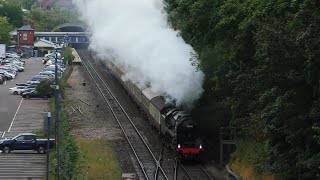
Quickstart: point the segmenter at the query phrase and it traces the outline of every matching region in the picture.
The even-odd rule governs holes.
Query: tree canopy
[[[0,8],[0,16],[5,16],[7,17],[10,24],[11,24],[15,27],[21,27],[23,22],[23,13],[21,9],[18,5],[11,3],[1,3]]]
[[[9,45],[10,43],[10,31],[14,29],[13,28],[9,23],[7,18],[5,17],[0,17],[0,44],[4,44]]]
[[[76,13],[71,12],[62,10],[55,8],[57,9],[51,10],[53,11],[48,11],[40,9],[32,9],[27,15],[27,17],[31,20],[35,22],[35,29],[38,31],[52,31],[54,28],[55,27],[66,22],[72,22],[77,21],[77,17]]]
[[[45,81],[41,81],[37,86],[37,90],[41,96],[49,96],[47,95],[53,96],[54,92],[54,88],[53,88],[49,86],[55,85],[54,84],[53,80],[43,80]]]
[[[320,146],[319,142],[320,96],[319,84],[320,76],[320,3],[316,0],[302,0],[298,1],[284,0],[271,0],[267,1],[247,0],[165,0],[166,4],[165,10],[168,14],[168,19],[172,27],[181,31],[181,36],[196,49],[199,54],[200,65],[206,76],[204,88],[205,94],[194,111],[194,115],[204,126],[208,127],[208,133],[215,132],[222,126],[236,126],[245,129],[244,133],[251,137],[250,141],[265,145],[263,162],[257,160],[255,165],[266,172],[283,173],[286,178],[302,178],[311,179],[316,177],[320,178]],[[212,136],[218,136],[217,132]]]

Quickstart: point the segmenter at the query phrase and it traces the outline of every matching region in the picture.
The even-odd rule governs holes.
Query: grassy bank
[[[231,155],[230,166],[231,170],[233,171],[243,179],[245,180],[249,180],[253,179],[258,180],[271,180],[282,179],[279,174],[271,174],[271,166],[267,163],[269,162],[267,149],[269,144],[265,142],[257,142],[246,140],[248,141],[241,141],[238,145],[235,152]]]
[[[76,166],[76,170],[74,179],[102,179],[100,180],[109,179],[121,179],[121,172],[120,165],[117,160],[113,150],[113,146],[111,142],[101,139],[77,139],[76,141],[79,148],[79,159]]]

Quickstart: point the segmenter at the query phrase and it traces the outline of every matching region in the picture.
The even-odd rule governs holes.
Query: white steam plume
[[[92,33],[91,41],[93,49],[99,53],[104,55],[111,50],[117,55],[117,62],[125,65],[127,71],[126,78],[144,83],[149,82],[154,91],[167,94],[176,99],[177,105],[184,104],[190,105],[201,96],[203,89],[202,87],[204,74],[200,71],[197,71],[196,67],[192,66],[190,62],[191,54],[195,52],[192,47],[184,42],[177,32],[170,28],[167,24],[165,15],[162,13],[163,5],[161,0],[73,0]]]

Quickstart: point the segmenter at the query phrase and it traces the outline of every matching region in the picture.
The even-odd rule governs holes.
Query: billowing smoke
[[[196,66],[192,66],[190,60],[194,51],[192,47],[184,42],[182,38],[178,36],[178,32],[175,31],[168,26],[165,15],[162,13],[163,5],[161,0],[73,0],[93,35],[91,39],[92,42],[91,47],[104,57],[108,57],[112,51],[117,56],[116,61],[126,67],[127,73],[125,78],[142,83],[150,83],[152,89],[156,92],[165,93],[176,100],[177,105],[184,104],[190,105],[201,96],[203,91],[202,86],[204,76],[202,72],[197,70]]]

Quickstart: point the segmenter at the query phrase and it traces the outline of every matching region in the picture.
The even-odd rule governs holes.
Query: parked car
[[[39,72],[39,75],[54,75],[55,73],[51,71],[43,71]]]
[[[19,72],[23,72],[25,68],[22,66],[18,64],[13,63],[12,66],[15,67],[18,71]]]
[[[16,75],[17,73],[14,69],[9,66],[0,66],[0,71],[7,71],[9,73]]]
[[[33,90],[31,91],[27,91],[22,93],[22,97],[27,99],[34,98],[51,98],[51,94],[44,95],[44,96],[40,94],[37,90]]]
[[[10,76],[12,77],[9,79],[14,79],[16,76],[15,72],[10,70],[4,70],[4,72],[5,72]]]
[[[0,140],[0,150],[5,153],[10,153],[11,151],[20,150],[32,150],[37,151],[37,152],[42,154],[46,153],[47,149],[48,140],[46,139],[37,139],[36,135],[32,133],[23,133],[18,135],[13,138],[9,139],[4,139]],[[50,149],[54,148],[55,146],[55,139],[50,139],[49,141],[49,145]]]
[[[2,62],[1,60],[1,65],[4,65],[12,63],[11,62],[7,60],[3,60]]]
[[[9,94],[13,94],[16,95],[21,94],[21,92],[25,90],[26,88],[27,90],[27,86],[16,86],[12,88],[9,88]]]
[[[33,87],[29,86],[24,89],[20,91],[20,95],[23,96],[23,93],[28,92],[30,92],[36,90],[36,86]]]
[[[20,56],[18,54],[14,53],[6,53],[6,57],[11,58],[19,58],[20,60]]]
[[[23,83],[17,83],[16,86],[29,86],[31,84]]]
[[[2,70],[0,70],[0,75],[5,77],[6,80],[10,80],[14,78],[7,72]]]
[[[31,83],[30,84],[35,82],[39,82],[43,80],[48,79],[48,77],[39,77],[35,76],[33,77],[28,81],[27,82],[27,83]]]
[[[7,71],[10,75],[14,75],[11,77],[15,78],[17,74],[17,72],[13,70],[7,69],[8,70],[4,70]]]
[[[17,68],[12,64],[7,64],[3,66],[0,67],[5,68],[6,68],[10,70],[12,70],[16,72],[18,72],[18,68]]]
[[[3,84],[5,80],[5,77],[1,75],[0,76],[0,84]]]

